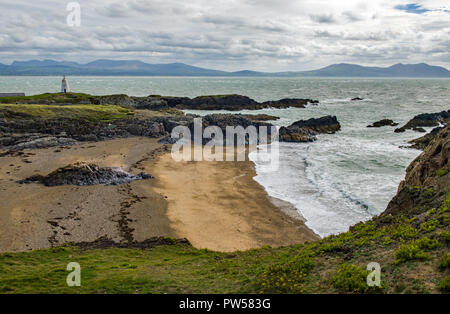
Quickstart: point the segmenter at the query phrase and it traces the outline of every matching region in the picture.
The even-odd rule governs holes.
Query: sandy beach
[[[318,237],[305,226],[301,219],[289,215],[296,212],[287,204],[271,199],[260,185],[254,181],[255,171],[252,162],[175,162],[170,156],[170,146],[157,144],[157,140],[138,137],[75,145],[68,147],[40,149],[4,154],[0,159],[0,196],[2,200],[0,208],[0,251],[23,251],[54,246],[69,242],[89,242],[104,236],[118,242],[141,241],[154,236],[167,236],[188,239],[195,247],[221,251],[245,250],[266,245],[281,246],[314,240]],[[48,187],[38,184],[19,184],[15,182],[37,173],[45,175],[59,168],[79,161],[95,163],[101,166],[117,166],[132,173],[144,171],[154,175],[155,179],[145,180],[114,186],[97,185],[93,186],[66,186]]]

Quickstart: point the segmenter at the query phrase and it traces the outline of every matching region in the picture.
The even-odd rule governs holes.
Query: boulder
[[[441,124],[448,124],[450,121],[450,108],[449,110],[436,113],[426,113],[417,115],[403,126],[394,130],[397,134],[399,132],[403,132],[407,129],[412,129],[420,132],[424,132],[423,127],[433,127],[438,126]]]
[[[285,98],[275,101],[267,101],[262,103],[262,105],[266,107],[281,108],[287,108],[291,107],[300,108],[304,108],[309,104],[316,104],[320,103],[316,100],[307,99],[289,98]]]
[[[287,127],[281,127],[279,131],[280,141],[291,142],[308,142],[313,141],[317,138],[314,136],[321,133],[332,134],[340,130],[341,127],[335,116],[326,116],[319,118],[313,118],[306,120],[302,120],[294,122],[293,124]]]
[[[136,175],[133,175],[125,171],[118,167],[100,167],[97,165],[80,162],[60,168],[46,176],[39,175],[35,175],[24,180],[18,181],[19,184],[30,183],[40,183],[49,186],[72,185],[82,186],[99,184],[112,185],[128,183],[134,180],[137,180],[153,178],[152,176],[143,172]]]
[[[377,121],[372,124],[367,126],[368,127],[374,127],[391,126],[397,126],[398,124],[399,123],[395,123],[393,120],[387,119],[383,119],[378,121]]]
[[[425,135],[419,138],[407,142],[412,145],[408,148],[413,148],[421,150],[424,150],[436,136],[444,127],[437,127]]]

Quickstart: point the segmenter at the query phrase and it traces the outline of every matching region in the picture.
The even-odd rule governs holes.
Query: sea
[[[370,124],[384,118],[391,119],[402,125],[418,114],[443,111],[450,109],[450,79],[376,78],[304,78],[198,77],[67,77],[72,91],[97,95],[116,94],[126,94],[136,96],[156,95],[193,97],[201,95],[228,94],[241,94],[259,101],[275,100],[283,98],[308,98],[320,101],[319,105],[310,105],[305,108],[267,109],[252,111],[244,110],[240,112],[251,114],[263,113],[281,117],[273,124],[286,127],[295,121],[328,115],[335,115],[343,128],[335,134],[318,135],[317,141],[310,143],[280,143],[279,168],[276,172],[264,172],[253,154],[249,157],[254,160],[257,175],[254,179],[265,188],[269,195],[293,204],[306,221],[306,225],[322,237],[347,231],[350,226],[360,221],[364,221],[384,211],[388,203],[396,193],[398,185],[404,177],[406,168],[421,152],[407,147],[409,141],[424,134],[408,130],[403,133],[394,133],[394,127],[366,128]],[[24,92],[28,95],[59,91],[61,77],[40,77],[14,76],[0,78],[0,92]],[[225,112],[189,110],[185,112],[201,115]],[[362,97],[363,101],[350,101],[355,97]]]

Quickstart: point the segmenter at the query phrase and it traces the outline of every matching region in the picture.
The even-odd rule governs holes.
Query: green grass
[[[23,118],[27,118],[34,119],[38,118],[42,119],[61,118],[79,119],[92,122],[98,121],[102,121],[106,122],[127,117],[134,114],[132,110],[118,106],[110,105],[50,105],[28,104],[0,104],[0,116],[2,115],[15,117],[19,115]]]
[[[1,97],[0,98],[0,103],[14,103],[18,102],[23,103],[46,103],[50,102],[59,103],[78,103],[82,101],[90,100],[96,97],[91,95],[82,93],[46,93],[42,94],[27,96]]]
[[[145,250],[135,249],[122,249],[114,248],[82,251],[75,247],[62,247],[54,249],[41,250],[25,253],[0,254],[0,293],[185,293],[252,292],[251,283],[253,278],[265,267],[275,262],[276,256],[273,251],[265,249],[229,254],[195,249],[188,245],[168,245]],[[66,276],[70,273],[66,269],[68,262],[78,262],[81,266],[81,287],[68,287],[66,283]]]

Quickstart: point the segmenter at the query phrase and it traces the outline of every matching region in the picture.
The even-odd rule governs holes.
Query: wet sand
[[[153,139],[137,138],[131,138],[92,143],[85,143],[65,148],[53,148],[23,151],[30,155],[13,157],[9,156],[0,157],[0,241],[0,251],[22,251],[39,248],[45,248],[69,242],[93,241],[101,237],[106,237],[118,242],[127,242],[131,230],[134,239],[139,241],[155,236],[175,236],[166,217],[167,204],[164,198],[151,190],[152,180],[134,181],[128,184],[113,186],[98,185],[92,186],[67,186],[47,187],[36,183],[30,184],[19,184],[15,182],[37,173],[45,175],[61,167],[80,161],[96,163],[102,166],[118,166],[133,173],[142,172],[140,163],[147,158],[152,159],[165,149]]]
[[[264,188],[252,179],[256,174],[253,162],[249,161],[215,162],[202,161],[196,162],[175,162],[169,153],[159,157],[152,170],[156,177],[154,190],[168,197],[168,206],[167,216],[171,222],[171,226],[178,236],[187,238],[195,247],[221,251],[228,251],[245,250],[260,247],[264,245],[277,246],[282,246],[301,243],[318,239],[317,235],[306,227],[300,216],[291,204],[269,197]]]
[[[22,155],[7,155],[0,158],[0,251],[23,251],[54,246],[69,242],[88,242],[104,237],[120,242],[141,241],[154,236],[168,236],[188,239],[195,247],[221,251],[245,250],[265,245],[278,246],[300,243],[317,239],[316,235],[305,226],[299,217],[295,217],[295,210],[285,203],[271,199],[260,185],[253,178],[255,172],[253,162],[176,162],[171,158],[169,145],[159,145],[155,139],[139,138],[129,138],[92,143],[85,143],[64,148],[53,148],[22,151]],[[48,187],[38,184],[19,184],[15,182],[37,173],[45,175],[59,168],[78,161],[91,162],[103,166],[117,166],[133,173],[144,171],[154,175],[155,179],[138,181],[116,186],[70,186]]]

